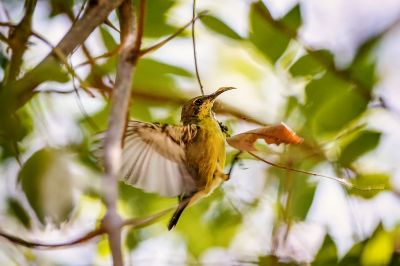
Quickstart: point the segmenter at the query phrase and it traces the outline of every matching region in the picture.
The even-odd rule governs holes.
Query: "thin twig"
[[[77,46],[81,45],[97,26],[101,24],[106,19],[110,12],[120,5],[123,0],[103,0],[101,1],[94,1],[97,3],[89,6],[82,17],[73,25],[58,44],[56,48],[60,50],[64,55],[68,56]],[[10,104],[13,104],[9,107],[16,109],[19,108],[29,101],[34,94],[35,87],[48,80],[48,76],[43,74],[45,72],[57,62],[53,55],[53,50],[35,67],[30,71],[26,73],[23,77],[10,85],[7,90],[2,91],[4,95],[0,95],[0,97],[7,96],[7,94],[11,94]]]
[[[59,243],[52,244],[50,243],[39,242],[29,241],[23,239],[4,232],[0,230],[0,236],[5,238],[10,241],[21,246],[38,249],[49,249],[65,247],[77,245],[88,241],[95,237],[105,233],[104,229],[99,228],[89,232],[82,236],[78,238],[71,241]]]
[[[362,187],[357,186],[344,179],[315,173],[302,170],[296,169],[282,165],[277,164],[266,160],[262,158],[254,153],[250,151],[247,151],[249,154],[261,161],[275,167],[308,175],[322,177],[334,180],[349,188],[350,188],[362,191],[385,190],[385,186],[384,185],[380,185],[373,187],[374,186]]]
[[[196,0],[193,0],[192,13],[192,39],[193,51],[195,70],[196,76],[200,89],[202,95],[204,95],[203,85],[202,85],[200,76],[198,68],[197,55],[195,37],[195,20],[196,14],[195,16],[196,10]]]
[[[170,41],[171,40],[180,34],[188,27],[193,24],[196,20],[203,16],[208,12],[204,11],[202,12],[201,12],[189,22],[180,28],[174,33],[168,37],[158,43],[147,48],[145,48],[140,51],[140,55],[141,57],[160,48]]]
[[[85,7],[88,0],[84,0],[82,3],[82,4],[75,18],[73,19],[72,24],[74,25],[76,22],[80,17]]]
[[[57,243],[47,243],[39,241],[28,241],[0,230],[0,236],[18,245],[30,248],[39,249],[53,249],[66,247],[73,246],[85,243],[94,238],[101,235],[106,233],[106,230],[104,228],[100,227],[89,232],[73,240],[65,242]],[[127,227],[131,227],[131,229],[139,229],[147,226],[152,224],[172,211],[177,207],[175,206],[170,208],[163,210],[155,214],[145,217],[141,218],[129,219],[123,221],[119,224],[119,228]]]
[[[227,175],[228,175],[228,179],[232,178],[231,177],[231,175],[233,171],[233,169],[235,165],[239,160],[240,159],[239,157],[242,153],[242,151],[240,151],[236,153],[233,158],[231,164],[230,168]]]
[[[147,5],[146,0],[141,0],[140,3],[140,8],[138,17],[137,21],[137,25],[135,42],[134,46],[133,51],[135,54],[136,55],[140,54],[142,39],[144,32],[144,27],[146,11],[146,7]]]

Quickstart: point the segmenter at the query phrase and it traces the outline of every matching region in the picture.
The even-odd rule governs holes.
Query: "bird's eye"
[[[198,100],[197,98],[194,102],[195,105],[200,106],[202,103],[203,101],[200,97]]]

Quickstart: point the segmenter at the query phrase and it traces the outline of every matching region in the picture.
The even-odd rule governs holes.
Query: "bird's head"
[[[181,116],[181,122],[185,124],[190,123],[195,123],[207,117],[211,117],[211,110],[215,101],[218,96],[224,92],[236,88],[232,87],[221,87],[215,92],[211,94],[197,97],[191,99],[185,103],[182,109]]]

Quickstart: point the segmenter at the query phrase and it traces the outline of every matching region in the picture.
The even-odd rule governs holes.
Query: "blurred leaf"
[[[349,143],[343,148],[338,161],[341,165],[349,166],[352,162],[356,160],[364,154],[376,148],[380,141],[381,133],[373,131],[364,131],[359,134]]]
[[[90,86],[95,88],[97,89],[103,94],[107,95],[111,93],[111,90],[110,85],[106,85],[104,81],[106,79],[108,79],[109,75],[113,74],[115,72],[116,68],[117,61],[115,56],[108,58],[108,60],[101,64],[97,64],[91,65],[90,73],[86,76],[85,81],[86,83],[90,84]]]
[[[380,266],[387,265],[390,263],[394,250],[394,241],[392,235],[388,232],[383,229],[381,224],[374,233],[372,237],[368,240],[365,246],[361,255],[361,265],[366,266]]]
[[[129,230],[129,231],[126,236],[125,241],[125,245],[127,246],[128,250],[134,250],[137,246],[140,240],[139,236],[138,235],[138,230]]]
[[[136,101],[131,107],[129,111],[130,117],[143,121],[153,121],[153,118],[150,111],[150,106],[148,101],[142,101]]]
[[[118,45],[111,34],[110,33],[105,27],[100,27],[100,33],[105,46],[106,46],[107,50],[110,51],[114,50]]]
[[[70,169],[68,154],[64,151],[50,148],[45,148],[33,154],[23,166],[18,176],[20,183],[29,203],[43,225],[48,221],[59,224],[67,220],[74,207],[72,173]]]
[[[287,97],[285,112],[284,116],[283,116],[285,120],[287,120],[295,109],[299,106],[299,103],[297,98],[293,96],[291,96]]]
[[[281,19],[279,21],[283,24],[289,29],[293,32],[297,32],[297,31],[300,26],[302,21],[301,18],[301,14],[300,5],[298,4],[293,8]]]
[[[359,81],[371,91],[374,85],[377,80],[377,76],[375,72],[375,52],[376,44],[379,42],[380,38],[372,38],[361,46],[358,51],[352,63],[347,70],[351,73],[352,77]]]
[[[10,197],[8,198],[7,199],[8,213],[18,219],[24,226],[25,227],[29,229],[31,228],[31,221],[30,217],[24,208],[17,199]]]
[[[104,258],[110,255],[110,251],[108,239],[105,235],[102,235],[97,243],[97,254]]]
[[[390,184],[390,179],[391,179],[389,175],[378,173],[374,173],[376,174],[367,174],[359,175],[354,179],[352,180],[352,184],[356,185],[358,187],[366,188],[370,187],[374,188],[375,187],[379,187],[383,189],[375,189],[368,191],[364,191],[366,190],[361,191],[356,189],[350,189],[349,193],[360,196],[364,198],[371,198],[375,196],[384,190],[390,189],[391,185]]]
[[[237,149],[244,151],[254,151],[258,150],[254,146],[255,142],[259,139],[263,139],[267,144],[274,144],[278,145],[283,143],[286,144],[298,144],[302,142],[302,138],[301,138],[285,124],[281,123],[282,124],[271,126],[267,126],[244,132],[233,136],[227,139],[228,144]]]
[[[44,65],[43,63],[40,68],[35,68],[30,72],[31,74],[30,75],[35,78],[35,81],[31,81],[36,83],[36,79],[37,80],[42,81],[40,80],[53,81],[63,83],[65,83],[69,81],[69,76],[67,72],[61,66],[60,62],[54,58],[54,60],[47,60]],[[22,90],[22,88],[18,88],[18,90]],[[29,86],[29,83],[25,85]]]
[[[50,0],[50,17],[53,17],[60,14],[65,13],[69,14],[73,14],[72,9],[74,2],[74,0],[65,0],[61,1],[57,0]]]
[[[0,67],[4,70],[5,70],[9,62],[9,61],[7,57],[3,52],[4,51],[0,51]]]
[[[308,120],[312,121],[319,109],[320,109],[328,102],[334,98],[338,95],[343,93],[351,88],[351,86],[343,81],[339,80],[333,75],[329,73],[327,73],[320,78],[315,79],[308,83],[305,89],[306,95],[306,102],[305,109]]]
[[[0,145],[1,149],[0,158],[16,157],[22,152],[18,143],[26,137],[32,129],[32,118],[28,112],[24,109],[20,109],[15,113],[10,115],[8,112],[0,112]],[[0,105],[7,100],[8,99],[0,99]]]
[[[314,198],[316,187],[314,184],[310,184],[305,176],[295,176],[294,179],[294,183],[293,188],[295,188],[292,194],[291,203],[292,201],[290,212],[293,218],[297,220],[303,221],[306,217]]]
[[[91,121],[97,125],[101,130],[105,130],[108,124],[108,120],[109,116],[108,116],[110,109],[110,104],[106,104],[104,107],[97,112],[91,115],[90,116]],[[83,118],[80,119],[80,123],[90,132],[92,131],[91,125],[90,125],[88,120],[83,117]],[[94,132],[97,133],[101,133],[99,132]]]
[[[313,265],[329,266],[330,265],[337,265],[338,261],[338,252],[335,244],[329,235],[326,235],[323,243],[320,249],[314,259]]]
[[[243,38],[231,28],[219,19],[213,16],[209,15],[201,17],[201,19],[202,23],[208,28],[213,31],[226,37],[236,40],[240,40]]]
[[[215,246],[228,247],[230,243],[235,236],[240,225],[241,215],[230,207],[227,203],[223,201],[223,194],[219,188],[209,196],[200,200],[198,203],[186,209],[174,230],[182,233],[189,244],[188,247],[191,253],[197,257],[210,247]]]
[[[164,63],[159,62],[151,59],[141,59],[138,64],[135,73],[133,82],[135,91],[144,91],[150,93],[161,95],[177,95],[181,92],[177,88],[173,75],[183,77],[190,78],[194,75],[184,69]]]
[[[282,208],[285,208],[285,217],[298,221],[303,221],[306,217],[314,198],[316,188],[315,184],[309,182],[306,175],[293,172],[288,170],[284,170],[274,167],[269,167],[267,175],[276,177],[279,181],[279,189],[281,195],[288,195],[289,204]],[[315,162],[309,161],[303,160],[305,161],[300,161],[296,164],[292,165],[293,164],[287,165],[287,166],[308,171],[315,166]]]
[[[394,253],[393,254],[391,261],[389,265],[391,266],[395,266],[400,265],[400,254],[399,254],[396,252]]]
[[[133,187],[122,182],[119,183],[120,198],[128,209],[130,215],[134,217],[143,217],[160,211],[168,208],[177,204],[177,199],[173,198],[165,198],[153,193],[147,193],[139,189]],[[167,225],[164,226],[167,228]]]
[[[347,90],[347,91],[340,93],[339,92],[330,99],[324,103],[324,105],[316,112],[313,123],[313,131],[317,134],[335,133],[341,130],[353,120],[359,116],[365,111],[368,103],[366,99],[353,90]]]
[[[311,53],[313,54],[307,54],[303,56],[299,59],[292,65],[290,69],[290,73],[294,76],[313,76],[326,70],[325,65],[321,62],[325,62],[325,64],[333,65],[333,55],[329,51],[325,50],[320,50]]]
[[[273,62],[277,61],[278,58],[282,55],[289,43],[290,38],[286,36],[279,30],[273,26],[271,21],[273,20],[268,10],[262,2],[258,1],[259,2],[252,3],[250,9],[250,31],[249,38],[252,43],[268,58]],[[259,13],[265,14],[265,18]]]
[[[354,245],[344,256],[339,262],[338,265],[345,266],[359,266],[360,264],[360,259],[361,253],[365,244],[366,241],[364,241]]]
[[[152,0],[146,2],[146,15],[145,19],[146,19],[144,27],[144,36],[147,37],[156,38],[164,36],[170,34],[176,30],[177,28],[167,23],[167,16],[168,12],[174,5],[176,1],[170,0]],[[140,6],[140,0],[135,0],[135,6],[138,7]]]
[[[263,266],[273,266],[271,265],[278,266],[297,266],[300,264],[293,262],[286,262],[280,261],[280,258],[276,256],[272,255],[268,255],[266,256],[262,256],[258,258],[258,264],[256,265]]]

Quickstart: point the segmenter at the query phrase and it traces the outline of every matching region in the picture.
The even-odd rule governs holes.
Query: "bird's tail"
[[[187,199],[182,200],[179,204],[173,215],[170,220],[168,226],[168,230],[170,230],[174,228],[178,222],[179,219],[181,215],[184,210],[188,205],[190,201],[190,198],[185,198]]]

